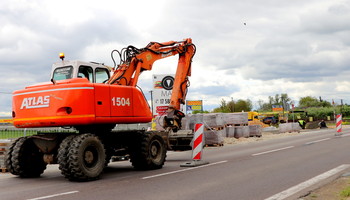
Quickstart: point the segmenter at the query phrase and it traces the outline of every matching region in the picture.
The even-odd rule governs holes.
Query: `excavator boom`
[[[112,84],[136,86],[139,76],[143,70],[152,70],[153,65],[155,61],[179,54],[179,58],[175,78],[174,86],[171,99],[170,106],[172,106],[176,109],[180,109],[180,104],[185,102],[184,101],[186,94],[188,78],[191,74],[191,65],[192,59],[195,53],[195,47],[190,38],[178,42],[172,41],[162,43],[152,42],[148,44],[145,48],[140,49],[130,46],[122,50],[123,51],[118,54],[125,57],[121,59],[121,63],[119,64],[110,80],[106,83]]]

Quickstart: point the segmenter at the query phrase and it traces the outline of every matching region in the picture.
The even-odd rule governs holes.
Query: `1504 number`
[[[114,97],[113,96],[112,101],[113,106],[130,106],[130,98],[118,97]]]

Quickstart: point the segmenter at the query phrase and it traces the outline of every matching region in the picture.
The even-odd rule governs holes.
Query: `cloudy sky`
[[[58,54],[64,51],[68,60],[78,60],[102,62],[112,66],[110,51],[131,45],[141,48],[146,46],[151,41],[162,42],[192,38],[197,50],[192,66],[191,86],[189,90],[188,100],[204,100],[204,109],[209,110],[219,106],[221,99],[229,100],[250,99],[256,107],[259,99],[267,101],[268,97],[277,94],[286,93],[296,102],[302,97],[309,96],[320,97],[329,101],[333,99],[338,103],[342,98],[346,104],[350,102],[350,0],[247,0],[243,1],[233,0],[179,0],[175,1],[155,0],[135,0],[121,1],[101,0],[97,1],[83,0],[64,0],[56,1],[34,0],[1,0],[0,5],[0,115],[8,115],[11,111],[11,92],[34,83],[48,81],[52,63],[58,61]],[[175,73],[177,57],[156,62],[151,72],[142,74],[140,85],[148,96],[152,86],[152,74]]]

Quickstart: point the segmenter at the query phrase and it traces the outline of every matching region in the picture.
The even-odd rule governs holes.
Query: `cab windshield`
[[[73,74],[73,66],[63,66],[65,67],[60,67],[55,69],[53,75],[53,79],[56,80],[60,80],[71,79]]]

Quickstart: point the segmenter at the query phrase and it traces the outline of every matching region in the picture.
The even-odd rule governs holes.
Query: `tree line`
[[[312,117],[316,120],[325,119],[329,116],[333,120],[334,114],[338,114],[342,113],[344,117],[345,116],[350,116],[350,106],[341,102],[341,104],[331,102],[324,100],[320,97],[319,98],[310,96],[302,97],[299,100],[298,105],[295,104],[290,97],[286,93],[278,94],[274,96],[269,96],[267,102],[263,100],[259,100],[257,103],[257,107],[254,111],[261,112],[272,112],[272,107],[277,105],[283,107],[285,111],[295,112],[299,111],[299,115],[303,118],[308,117]],[[248,99],[241,99],[235,100],[232,98],[228,101],[222,99],[218,107],[213,109],[214,113],[220,112],[224,113],[248,111],[253,111],[253,107],[252,101]]]

